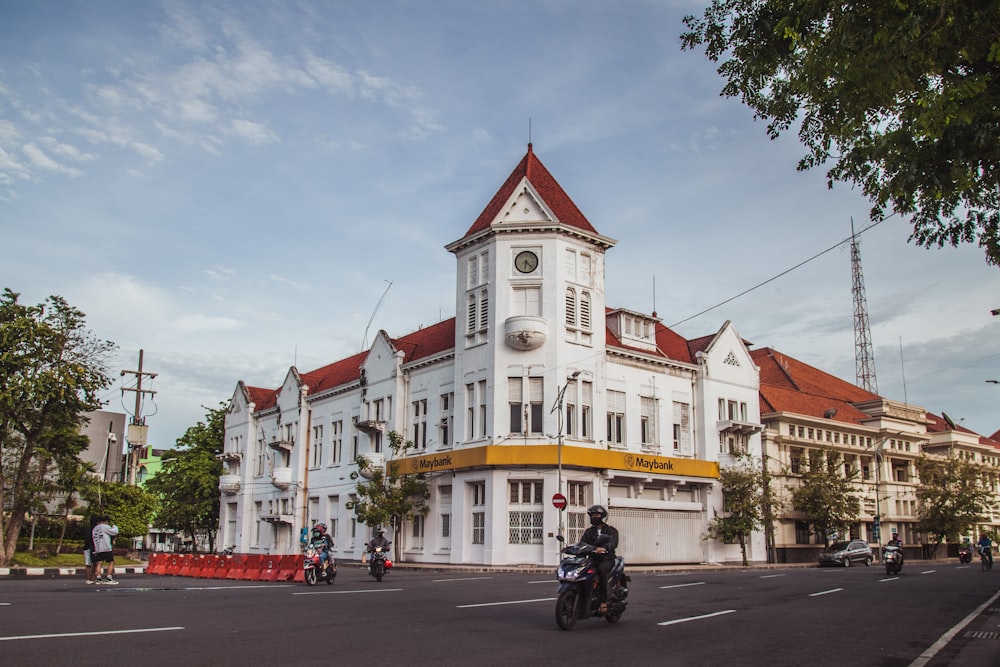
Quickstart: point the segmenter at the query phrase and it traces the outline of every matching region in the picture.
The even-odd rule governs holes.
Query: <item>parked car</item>
[[[852,563],[862,563],[866,566],[870,565],[874,559],[872,550],[868,544],[862,540],[851,540],[831,543],[819,556],[819,566],[838,565],[849,567]]]

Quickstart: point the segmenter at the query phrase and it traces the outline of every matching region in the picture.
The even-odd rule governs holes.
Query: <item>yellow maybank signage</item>
[[[401,474],[427,473],[444,470],[454,470],[490,466],[557,466],[559,459],[559,445],[537,445],[517,446],[505,445],[501,446],[486,446],[412,457],[390,461],[388,465],[397,466]],[[717,462],[702,461],[597,449],[562,446],[562,465],[566,467],[618,470],[719,479],[719,466]]]

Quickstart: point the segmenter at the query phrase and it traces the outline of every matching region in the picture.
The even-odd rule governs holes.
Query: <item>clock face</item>
[[[517,270],[523,273],[531,273],[538,267],[538,258],[536,254],[530,251],[522,251],[516,255],[514,263]]]

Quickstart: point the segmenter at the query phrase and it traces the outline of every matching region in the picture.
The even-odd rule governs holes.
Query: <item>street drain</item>
[[[985,639],[1000,639],[1000,633],[991,631],[967,631],[963,636],[964,638]]]

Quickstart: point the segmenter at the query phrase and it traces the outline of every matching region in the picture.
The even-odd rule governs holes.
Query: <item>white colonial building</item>
[[[403,527],[400,548],[404,561],[504,565],[557,562],[560,525],[572,541],[584,530],[587,505],[608,504],[611,523],[621,530],[620,553],[633,563],[739,561],[739,547],[706,539],[709,523],[723,509],[718,471],[738,449],[760,456],[759,372],[743,340],[728,321],[712,335],[686,341],[652,315],[611,307],[605,301],[605,255],[617,242],[597,232],[529,148],[526,154],[464,236],[445,246],[456,258],[455,304],[459,316],[396,338],[380,331],[367,351],[304,374],[291,367],[281,387],[266,390],[238,383],[227,419],[219,545],[236,544],[240,553],[297,553],[300,531],[321,520],[331,527],[339,558],[359,558],[373,527],[358,525],[353,510],[360,457],[380,465],[389,453],[387,433],[397,431],[418,447],[399,462],[403,470],[425,473],[431,488],[430,512]],[[762,562],[766,557],[762,532],[749,544],[749,558]],[[569,504],[561,513],[552,503],[559,492]]]

